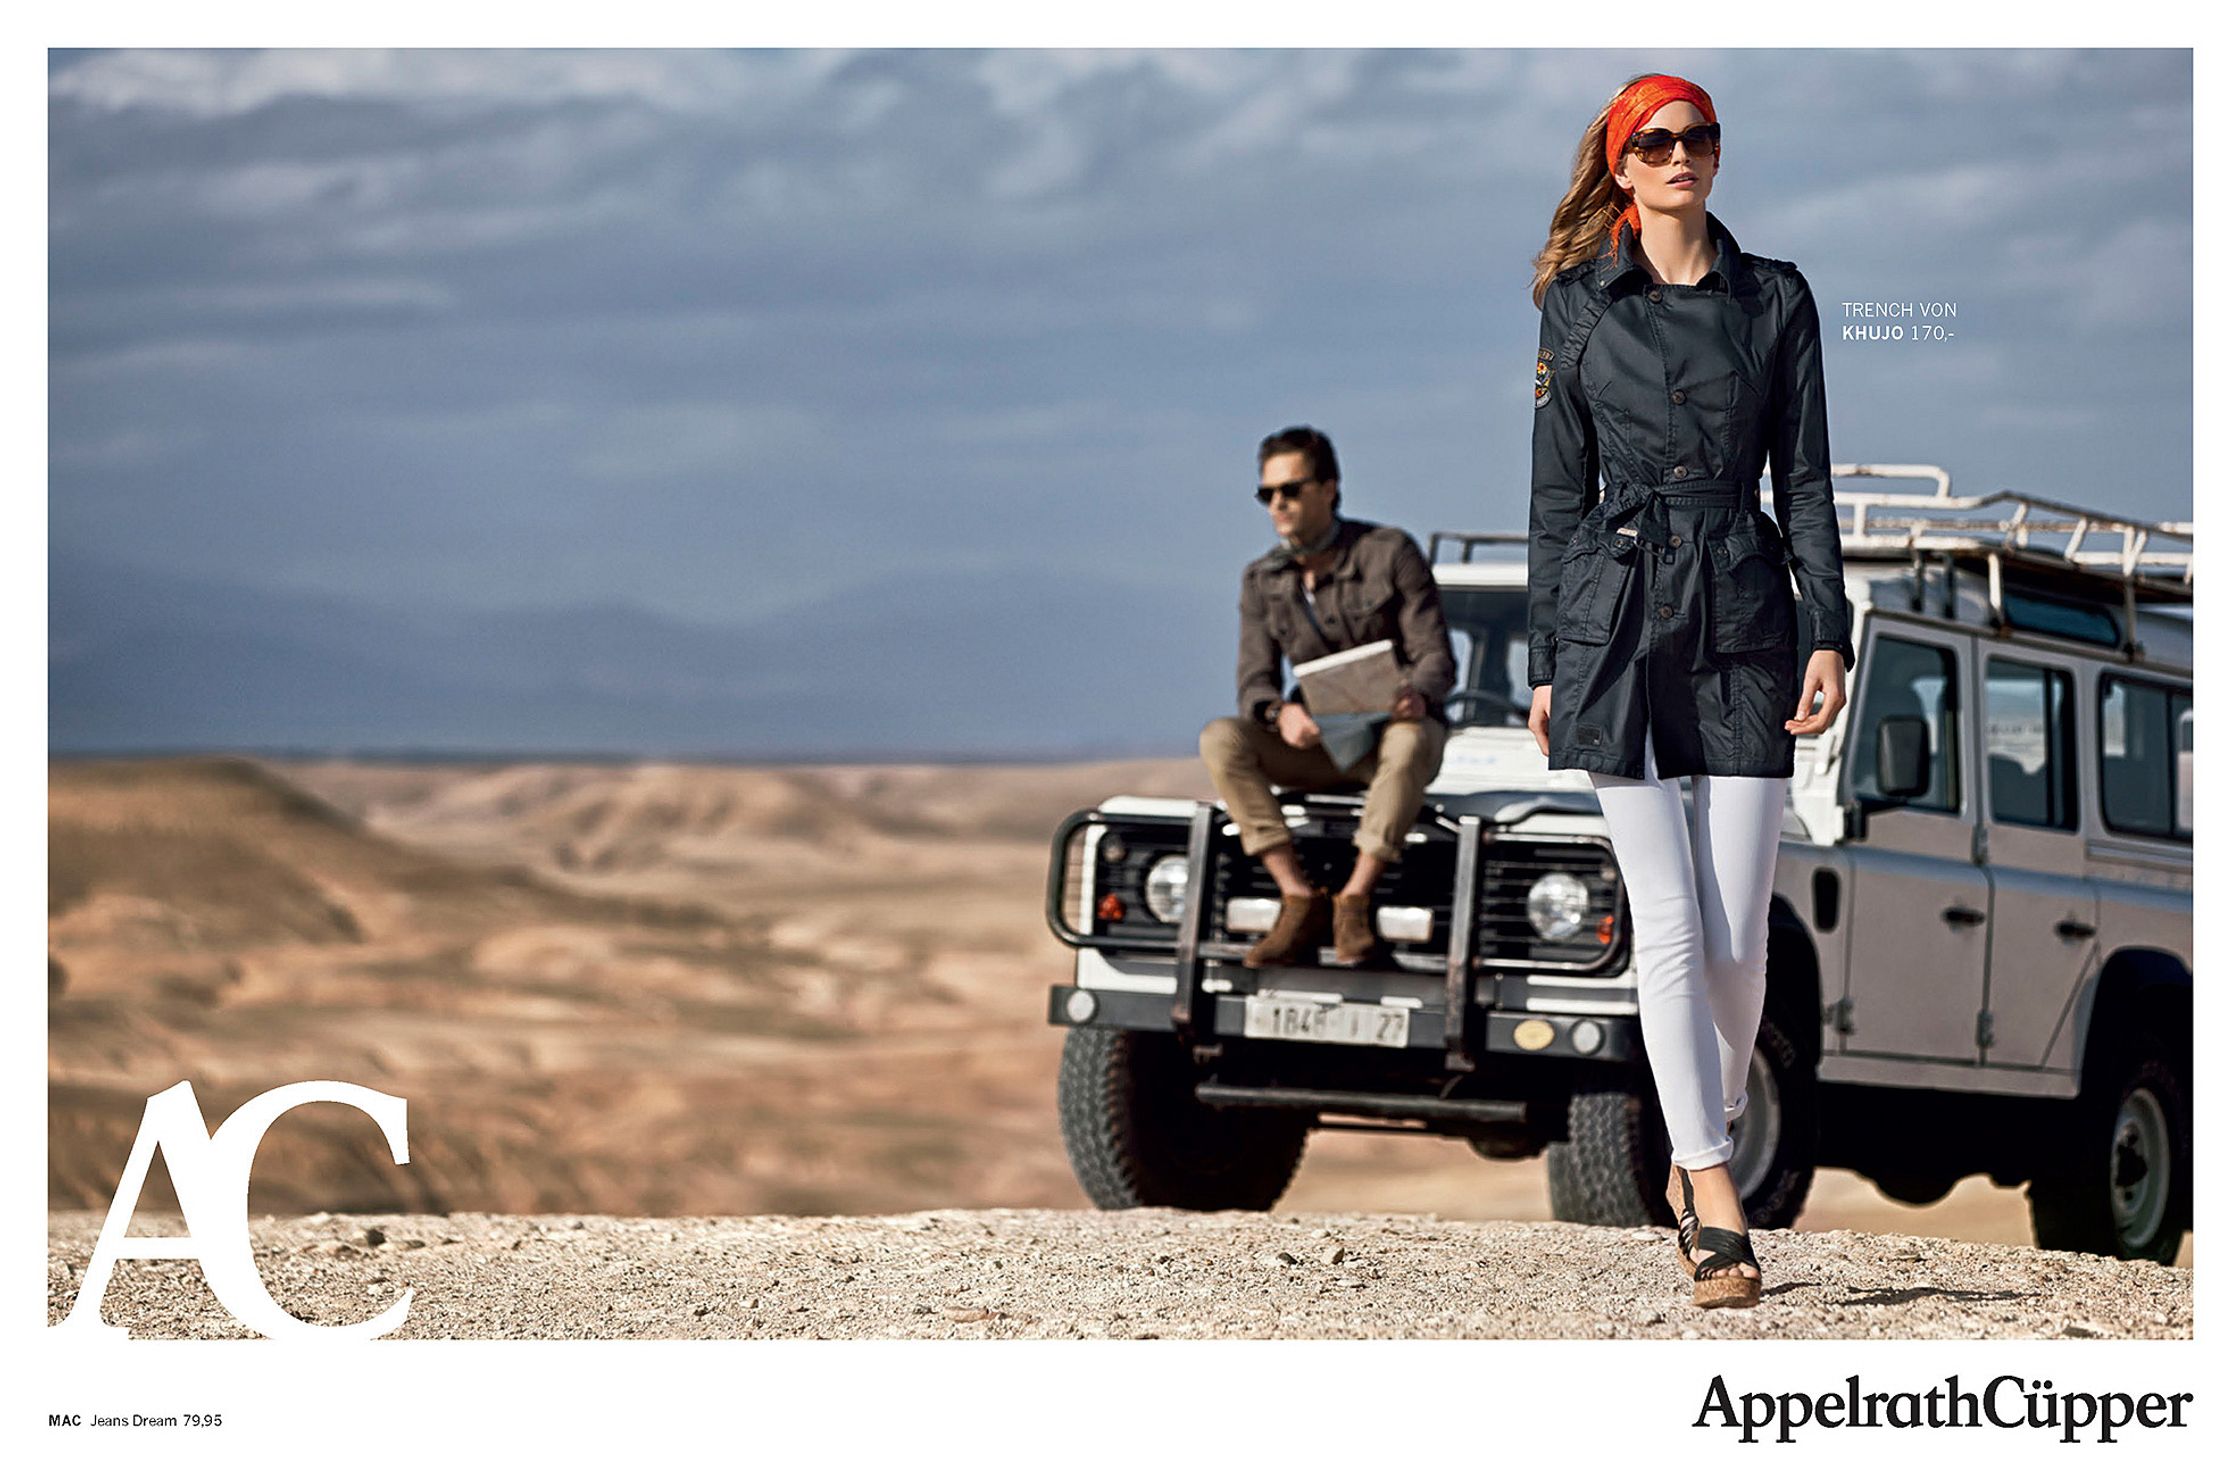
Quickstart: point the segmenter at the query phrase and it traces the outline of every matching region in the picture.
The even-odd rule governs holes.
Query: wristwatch
[[[1272,728],[1276,727],[1283,701],[1279,698],[1265,700],[1260,704],[1257,713],[1258,720],[1262,726]]]

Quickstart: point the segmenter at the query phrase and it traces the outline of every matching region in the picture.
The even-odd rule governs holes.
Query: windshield
[[[1522,589],[1472,589],[1443,587],[1442,599],[1457,662],[1458,683],[1445,702],[1450,721],[1457,726],[1480,725],[1522,727],[1529,709],[1531,692],[1527,684],[1527,595]]]

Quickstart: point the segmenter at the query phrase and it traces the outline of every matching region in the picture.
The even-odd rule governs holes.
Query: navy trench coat
[[[1742,252],[1725,225],[1710,216],[1717,266],[1695,285],[1659,284],[1645,271],[1631,225],[1600,256],[1557,273],[1545,291],[1536,378],[1529,546],[1529,684],[1552,684],[1549,765],[1641,779],[1645,745],[1652,742],[1659,775],[1791,775],[1795,741],[1783,728],[1800,694],[1799,648],[1837,651],[1853,663],[1830,468],[1818,314],[1808,283],[1793,264]],[[1760,510],[1759,471],[1770,459],[1776,521]]]

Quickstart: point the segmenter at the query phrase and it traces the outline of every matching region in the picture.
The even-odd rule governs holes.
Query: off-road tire
[[[1575,1091],[1568,1106],[1568,1139],[1551,1143],[1546,1153],[1546,1171],[1553,1216],[1558,1220],[1599,1225],[1671,1224],[1673,1219],[1662,1195],[1669,1163],[1665,1131],[1656,1118],[1656,1104],[1645,1075],[1639,1087]]]
[[[2193,1206],[2191,1097],[2184,1063],[2159,1034],[2139,1029],[2119,1038],[2102,1062],[2088,1064],[2081,1093],[2059,1116],[2051,1159],[2031,1181],[2027,1191],[2036,1243],[2045,1248],[2173,1264],[2184,1234],[2191,1227]],[[2118,1144],[2119,1120],[2134,1092],[2149,1094],[2162,1119],[2168,1147],[2167,1186],[2159,1216],[2143,1205],[2134,1214],[2140,1219],[2127,1225],[2117,1209],[2124,1185],[2135,1189],[2148,1166],[2137,1156],[2136,1120]]]
[[[1739,1187],[1750,1226],[1784,1230],[1794,1225],[1801,1215],[1814,1181],[1820,1145],[1820,1094],[1815,1061],[1809,1051],[1809,1030],[1798,1013],[1769,1008],[1760,1023],[1756,1049],[1770,1076],[1780,1111],[1779,1130],[1773,1137],[1764,1167]],[[1738,1128],[1747,1129],[1751,1108]]]
[[[1569,1140],[1552,1143],[1547,1151],[1547,1176],[1553,1213],[1557,1219],[1587,1224],[1672,1226],[1676,1222],[1665,1194],[1671,1160],[1670,1141],[1646,1066],[1635,1086],[1574,1093],[1569,1106]],[[1770,1009],[1760,1022],[1757,1050],[1773,1083],[1776,1100],[1747,1109],[1779,1122],[1763,1168],[1738,1185],[1750,1227],[1783,1229],[1795,1223],[1810,1191],[1817,1157],[1819,1129],[1817,1083],[1813,1068],[1786,1015]]]
[[[1107,1211],[1155,1206],[1203,1211],[1272,1209],[1293,1180],[1315,1116],[1291,1110],[1209,1106],[1196,1099],[1189,1053],[1172,1034],[1070,1027],[1061,1059],[1058,1094],[1061,1131],[1076,1178],[1094,1205]]]

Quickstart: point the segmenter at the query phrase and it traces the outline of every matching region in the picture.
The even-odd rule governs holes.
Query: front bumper
[[[1638,1018],[1630,1015],[1572,1014],[1494,1010],[1481,1007],[1471,1012],[1483,1022],[1482,1050],[1509,1056],[1614,1063],[1644,1060]],[[1047,1023],[1122,1030],[1173,1031],[1174,1000],[1171,995],[1127,990],[1103,990],[1064,983],[1049,986]],[[1406,1048],[1370,1046],[1341,1048],[1370,1053],[1420,1049],[1438,1051],[1448,1046],[1445,1011],[1432,1004],[1410,1009]],[[1211,996],[1211,1028],[1216,1037],[1244,1038],[1245,1007],[1240,993]]]

